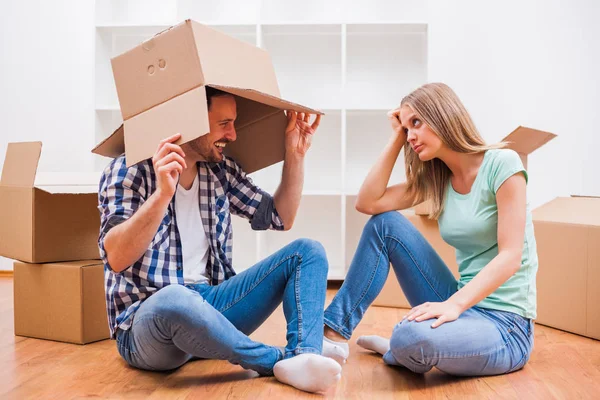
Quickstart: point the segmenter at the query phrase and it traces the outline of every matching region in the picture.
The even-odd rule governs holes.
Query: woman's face
[[[428,161],[436,158],[443,146],[443,142],[441,140],[419,116],[407,105],[403,105],[400,110],[400,120],[403,130],[407,137],[407,141],[418,156],[421,161]]]

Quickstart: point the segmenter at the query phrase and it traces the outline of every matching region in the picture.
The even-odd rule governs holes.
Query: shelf
[[[313,137],[312,143],[305,160],[305,171],[304,190],[310,192],[321,192],[326,191],[341,192],[342,187],[341,174],[341,112],[327,110],[321,120],[320,126]],[[283,165],[283,161],[261,171],[257,174],[255,180],[259,186],[269,189],[276,189],[280,182]]]
[[[357,192],[372,167],[386,146],[392,134],[391,128],[387,118],[386,111],[364,111],[348,111],[346,121],[347,138],[346,163],[346,179],[344,191],[348,193]],[[405,179],[404,168],[404,157],[402,151],[398,158],[394,168],[388,185],[399,183]]]
[[[310,197],[302,197],[296,220],[291,230],[282,232],[278,231],[265,231],[261,244],[260,259],[264,258],[279,250],[294,240],[301,238],[308,238],[316,240],[323,244],[327,252],[330,268],[339,270],[343,268],[341,233],[341,196],[328,196]]]
[[[360,213],[355,209],[354,205],[356,201],[356,196],[348,196],[346,202],[346,232],[345,249],[345,262],[346,270],[348,269],[358,246],[364,227],[371,216]]]
[[[321,109],[339,109],[341,104],[341,59],[341,25],[264,25],[262,29],[262,46],[270,53],[280,86],[281,95],[285,99],[311,107]]]
[[[398,106],[402,98],[411,91],[427,81],[427,34],[426,25],[416,24],[405,25],[381,24],[348,24],[347,29],[347,75],[344,96],[346,108],[372,108],[391,109]]]

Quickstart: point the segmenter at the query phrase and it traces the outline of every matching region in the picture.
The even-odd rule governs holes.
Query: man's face
[[[211,105],[208,114],[209,118],[210,132],[193,141],[188,143],[190,149],[198,155],[202,159],[209,162],[219,162],[223,160],[223,151],[226,145],[236,140],[236,133],[234,123],[237,117],[236,102],[234,96],[214,96],[211,100]]]

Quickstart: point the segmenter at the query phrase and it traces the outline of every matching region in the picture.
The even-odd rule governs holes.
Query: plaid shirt
[[[114,339],[117,328],[125,330],[131,327],[135,313],[143,301],[160,289],[171,284],[184,284],[181,241],[176,223],[174,196],[152,241],[142,257],[131,266],[120,273],[115,273],[109,265],[104,245],[104,239],[111,228],[125,221],[133,215],[156,190],[156,179],[151,160],[146,160],[127,169],[124,155],[113,160],[103,172],[99,187],[99,208],[101,216],[99,243],[100,254],[104,263],[107,310],[111,334]],[[235,161],[226,157],[221,163],[198,162],[200,212],[204,228],[204,233],[208,239],[210,252],[206,269],[209,283],[214,286],[235,275],[232,263],[232,235],[231,212],[249,219],[253,230],[275,229],[283,230],[283,223],[276,210],[271,196],[254,185]]]

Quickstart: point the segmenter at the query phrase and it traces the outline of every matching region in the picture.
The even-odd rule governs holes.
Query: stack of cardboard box
[[[557,198],[532,211],[539,263],[537,278],[537,323],[553,327],[600,340],[600,292],[594,289],[600,285],[600,198],[580,196],[574,196],[569,198]],[[453,248],[443,241],[436,221],[428,218],[429,208],[427,201],[404,213],[431,244],[458,279],[458,271]],[[555,137],[553,134],[529,128],[519,127],[503,140],[511,143],[509,147],[518,153],[527,169],[527,155]],[[374,301],[374,305],[406,308],[410,308],[392,271],[378,298]]]
[[[17,260],[14,264],[14,327],[16,335],[83,344],[108,338],[109,334],[104,295],[103,265],[99,258],[97,241],[99,230],[99,214],[97,208],[97,188],[73,186],[35,186],[35,177],[42,146],[40,142],[9,143],[0,181],[0,255]]]

